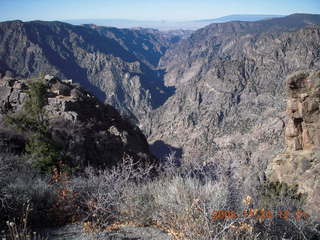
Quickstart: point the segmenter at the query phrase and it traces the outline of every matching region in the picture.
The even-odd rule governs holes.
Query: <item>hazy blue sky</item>
[[[159,1],[151,0],[0,0],[0,21],[17,19],[26,20],[50,20],[106,18],[148,20],[187,20],[211,18],[219,17],[232,14],[288,14],[299,12],[300,13],[320,13],[320,0],[245,0],[157,0]]]

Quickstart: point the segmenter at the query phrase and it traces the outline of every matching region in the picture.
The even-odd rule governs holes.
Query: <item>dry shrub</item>
[[[39,173],[26,164],[21,158],[6,155],[0,158],[1,163],[6,171],[2,173],[0,169],[1,181],[0,185],[1,207],[1,220],[4,221],[10,220],[16,218],[16,219],[20,218],[23,207],[26,202],[30,202],[32,206],[32,210],[30,213],[30,223],[33,225],[42,225],[46,217],[46,211],[53,203],[55,199],[55,195],[52,186],[50,186],[48,177],[39,175]],[[9,160],[11,161],[7,168],[4,167],[5,163]]]
[[[53,188],[54,193],[56,197],[54,202],[52,206],[48,210],[48,215],[51,220],[51,224],[56,225],[63,225],[67,223],[72,223],[80,219],[79,212],[80,207],[78,199],[78,194],[74,190],[70,188],[71,177],[67,171],[57,170],[59,169],[55,168],[52,175],[50,184]],[[64,169],[62,165],[60,169]]]
[[[100,231],[106,229],[108,225],[120,225],[128,223],[140,226],[156,226],[172,234],[174,239],[195,240],[226,239],[245,239],[249,240],[258,239],[312,239],[316,234],[315,225],[310,224],[303,221],[292,221],[274,218],[262,218],[257,215],[262,212],[256,197],[246,197],[242,203],[243,194],[240,189],[238,184],[228,175],[228,171],[216,165],[177,165],[176,160],[172,155],[165,164],[158,167],[156,176],[150,176],[152,166],[146,169],[134,164],[130,158],[126,158],[119,166],[109,170],[97,171],[91,168],[86,169],[86,175],[75,178],[72,182],[72,188],[79,194],[85,216],[85,226],[91,232]],[[213,210],[227,210],[234,211],[238,214],[233,218],[213,219]],[[251,209],[254,213],[248,216],[242,215],[243,209]]]
[[[137,184],[144,180],[149,175],[152,168],[151,166],[143,168],[138,163],[134,163],[133,159],[125,155],[121,164],[111,169],[100,170],[96,170],[89,166],[85,171],[85,175],[80,177],[74,178],[72,183],[72,187],[74,191],[79,193],[78,198],[80,200],[80,204],[83,210],[84,220],[85,221],[93,222],[98,228],[104,228],[119,218],[119,207],[124,197],[124,193],[126,188],[130,187],[133,183]]]

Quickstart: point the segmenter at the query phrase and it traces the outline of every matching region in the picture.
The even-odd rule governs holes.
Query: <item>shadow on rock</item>
[[[155,141],[152,145],[149,146],[150,151],[162,162],[165,162],[167,157],[172,154],[174,154],[174,157],[176,165],[180,166],[181,164],[181,160],[183,152],[183,149],[181,148],[177,148],[165,143],[161,140],[157,140],[159,141]]]

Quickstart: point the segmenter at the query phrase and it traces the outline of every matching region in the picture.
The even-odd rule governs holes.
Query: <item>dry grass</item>
[[[0,173],[6,170],[7,174],[1,174],[0,187],[3,205],[1,211],[5,213],[7,219],[20,219],[22,206],[29,199],[32,206],[38,206],[30,211],[30,219],[39,219],[42,215],[41,210],[47,213],[49,209],[58,209],[58,215],[55,220],[66,217],[70,219],[74,216],[82,218],[84,231],[94,233],[97,239],[103,239],[103,234],[99,235],[102,230],[115,230],[124,225],[139,226],[151,226],[159,228],[171,235],[173,239],[181,240],[244,239],[248,240],[259,239],[318,239],[320,229],[314,222],[304,220],[271,218],[263,219],[256,217],[262,207],[259,198],[244,195],[240,187],[223,168],[215,165],[176,165],[176,160],[172,154],[165,164],[157,167],[140,165],[128,157],[124,158],[121,164],[111,169],[99,170],[88,167],[85,173],[77,176],[68,176],[61,173],[54,175],[50,185],[46,178],[29,171],[3,164]],[[27,227],[14,221],[10,221],[6,240],[19,240],[11,236],[30,236],[30,232]],[[240,213],[235,218],[213,219],[213,210],[228,210]],[[279,205],[279,201],[270,205],[267,209],[292,207],[296,204],[284,195],[280,202],[287,205]],[[245,216],[241,214],[244,209],[253,209],[252,216]],[[65,216],[64,212],[69,212]]]
[[[126,225],[143,226],[154,226],[170,234],[173,239],[194,240],[227,239],[310,239],[316,232],[314,223],[302,221],[284,220],[276,218],[262,218],[257,216],[261,211],[258,199],[242,195],[238,185],[227,177],[223,169],[216,166],[176,166],[174,157],[164,165],[157,168],[157,177],[150,177],[151,167],[146,170],[133,165],[131,159],[126,159],[121,165],[114,169],[97,172],[89,168],[85,178],[81,177],[76,180],[76,189],[83,194],[83,203],[87,209],[86,227],[92,231],[107,229],[116,229],[120,226]],[[228,218],[214,221],[212,217],[213,210],[234,210],[241,213],[244,208],[257,209],[252,216],[244,216],[240,214],[235,218]],[[291,204],[287,198],[287,204]]]
[[[31,206],[29,201],[24,204],[22,214],[19,220],[7,221],[6,223],[7,227],[7,231],[3,231],[1,238],[3,240],[46,240],[48,239],[44,237],[39,234],[39,233],[31,231],[28,224],[29,216],[30,212],[32,211]]]

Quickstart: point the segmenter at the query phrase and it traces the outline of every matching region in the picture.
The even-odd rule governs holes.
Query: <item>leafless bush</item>
[[[141,225],[158,225],[167,230],[175,232],[189,239],[207,239],[222,232],[224,234],[232,225],[234,221],[225,221],[217,223],[212,222],[212,210],[226,209],[230,208],[228,203],[229,187],[229,183],[222,181],[214,181],[210,175],[206,175],[209,166],[176,166],[174,158],[170,157],[164,166],[158,169],[158,173],[156,178],[150,178],[150,169],[143,169],[134,165],[130,159],[125,159],[121,165],[111,170],[97,171],[91,168],[86,169],[86,177],[81,177],[74,179],[73,187],[82,197],[83,204],[88,210],[89,214],[86,221],[94,221],[100,226],[105,226],[117,221],[124,222],[131,222]]]
[[[42,176],[27,165],[23,159],[16,156],[6,155],[2,155],[0,158],[1,163],[0,176],[0,195],[1,204],[0,208],[1,212],[1,220],[8,220],[17,219],[21,217],[22,210],[25,203],[29,201],[32,206],[32,210],[30,213],[30,223],[35,224],[42,224],[45,216],[46,216],[46,210],[53,204],[55,197],[52,186],[50,186],[48,177]]]
[[[310,239],[316,239],[320,238],[320,233],[316,226],[315,222],[304,210],[304,200],[305,196],[297,191],[297,186],[290,186],[284,183],[276,182],[266,184],[262,184],[258,189],[258,193],[260,193],[260,197],[256,199],[255,208],[260,209],[267,209],[272,213],[272,217],[269,221],[264,221],[263,224],[255,224],[256,230],[260,232],[262,238],[267,239],[271,238],[280,239],[299,239],[303,240]]]
[[[169,228],[193,239],[201,239],[198,237],[203,236],[204,239],[211,235],[213,225],[211,219],[213,209],[224,209],[228,208],[227,198],[228,192],[227,186],[222,183],[215,183],[211,181],[208,181],[204,184],[197,179],[189,177],[176,177],[168,181],[165,179],[161,179],[158,181],[150,184],[150,191],[154,199],[154,217],[157,222],[168,227]]]
[[[175,171],[173,170],[177,168],[171,165],[165,167],[170,170],[159,174],[158,178],[143,185],[132,185],[124,190],[125,196],[119,207],[122,207],[119,211],[123,221],[135,222],[139,224],[156,225],[174,234],[179,239],[197,239],[201,240],[218,239],[236,239],[241,236],[250,239],[255,239],[258,234],[253,232],[253,227],[248,223],[245,217],[239,216],[235,218],[213,220],[213,210],[233,210],[230,201],[230,183],[226,181],[226,178],[222,178],[218,181],[212,179],[212,176],[206,175],[207,167],[199,166],[182,166],[182,168]]]
[[[74,179],[72,185],[73,190],[79,193],[79,196],[82,207],[86,210],[86,220],[93,221],[101,227],[104,227],[117,219],[119,215],[119,205],[124,197],[125,189],[134,184],[141,183],[150,173],[152,166],[143,168],[138,163],[134,163],[132,158],[128,157],[125,157],[122,163],[114,168],[97,171],[91,167],[88,167],[85,171],[85,177],[79,177]]]
[[[244,195],[241,191],[241,186],[228,175],[228,169],[222,166],[210,164],[177,165],[175,157],[170,155],[164,165],[158,167],[156,177],[150,177],[151,167],[146,169],[134,164],[131,159],[127,158],[117,167],[110,170],[96,171],[92,168],[87,168],[85,177],[81,176],[73,180],[72,186],[75,191],[79,192],[83,208],[87,212],[85,221],[93,222],[102,227],[115,223],[133,223],[138,225],[157,226],[173,234],[178,239],[206,240],[215,239],[245,239],[249,240],[258,239],[309,239],[315,231],[314,225],[310,224],[307,231],[307,224],[302,221],[271,219],[263,219],[255,214],[261,209],[257,197],[249,197],[250,202],[242,203]],[[232,218],[213,219],[213,210],[227,210],[236,212],[237,216]],[[243,215],[242,211],[247,208],[253,209],[255,213],[251,216]]]
[[[0,157],[0,203],[1,201],[0,209],[5,207],[6,203],[7,205],[6,197],[3,192],[3,188],[9,183],[10,179],[8,175],[12,169],[14,169],[16,161],[16,157],[12,155],[6,154],[1,154]]]
[[[45,211],[49,206],[53,204],[55,196],[54,197],[54,192],[50,185],[49,186],[48,180],[39,176],[32,176],[27,173],[17,172],[13,172],[11,176],[11,180],[2,190],[3,195],[5,199],[5,206],[9,213],[15,215],[16,213],[19,214],[21,208],[26,201],[31,201],[33,206],[33,214],[32,218],[36,221],[37,218],[42,218],[37,214],[43,214],[41,211]]]

